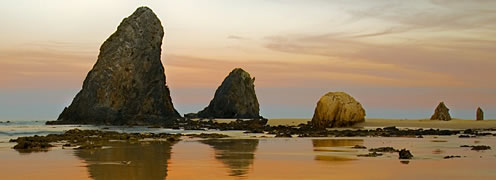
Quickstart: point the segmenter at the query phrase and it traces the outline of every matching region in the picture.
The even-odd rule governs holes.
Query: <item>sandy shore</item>
[[[399,119],[366,119],[366,122],[355,125],[355,127],[381,127],[394,126],[399,127],[420,128],[424,128],[459,129],[467,129],[471,128],[475,129],[496,128],[496,120],[485,120],[481,121],[456,119],[449,121],[440,121],[424,119],[417,120]],[[272,126],[283,125],[297,125],[301,123],[306,123],[312,119],[269,119],[268,124]]]

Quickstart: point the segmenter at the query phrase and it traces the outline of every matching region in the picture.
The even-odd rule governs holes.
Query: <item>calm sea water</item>
[[[355,138],[262,138],[236,131],[225,132],[235,137],[223,139],[206,139],[186,138],[175,144],[157,141],[146,141],[138,143],[112,142],[102,149],[94,150],[80,150],[56,148],[46,152],[28,153],[20,153],[10,148],[15,145],[4,140],[0,148],[0,179],[368,179],[496,179],[496,138],[492,136],[466,139],[462,139],[455,136],[427,136],[423,138],[381,138],[377,137]],[[23,123],[0,125],[0,136],[4,139],[35,134],[40,135],[52,133],[61,133],[65,130],[74,128],[87,129],[98,129],[103,127],[87,126],[46,126],[41,122]],[[357,157],[358,154],[367,154],[368,150],[352,149],[353,145],[361,145],[371,148],[387,146],[410,149],[415,158],[409,161],[399,161],[397,153],[386,153],[381,157]],[[144,127],[108,127],[112,130],[130,132],[169,132],[194,133],[196,132],[165,129],[151,129]],[[480,151],[473,151],[468,148],[461,148],[460,145],[490,145],[494,150]],[[450,159],[443,159],[449,155],[458,155],[462,158]]]

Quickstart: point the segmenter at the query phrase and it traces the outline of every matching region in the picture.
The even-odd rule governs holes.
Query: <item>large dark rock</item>
[[[476,120],[484,120],[484,112],[483,111],[479,106],[476,113]]]
[[[255,78],[251,78],[249,73],[240,68],[236,68],[227,76],[219,87],[216,91],[213,99],[207,107],[203,111],[198,112],[197,116],[201,118],[248,118],[255,119],[260,118],[259,111],[259,104],[256,95],[254,85]]]
[[[437,107],[435,110],[434,114],[432,115],[430,119],[433,120],[440,120],[447,121],[452,120],[452,119],[449,113],[449,110],[444,103],[445,102],[441,102]]]
[[[144,7],[140,7],[130,16],[124,19],[114,33],[101,46],[97,62],[84,81],[82,89],[76,96],[71,105],[63,110],[57,121],[47,122],[47,124],[108,124],[112,125],[133,124],[155,124],[164,123],[168,120],[181,117],[173,106],[168,88],[166,84],[164,70],[161,60],[161,48],[164,32],[160,21],[151,9]]]

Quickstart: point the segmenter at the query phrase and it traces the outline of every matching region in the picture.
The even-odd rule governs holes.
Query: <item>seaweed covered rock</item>
[[[259,111],[259,105],[255,91],[254,84],[255,78],[251,78],[249,73],[240,68],[236,68],[231,72],[229,74],[218,88],[216,91],[213,99],[207,107],[201,111],[197,113],[197,117],[202,118],[245,118],[256,119],[260,118]]]
[[[352,97],[346,93],[342,92],[330,92],[320,98],[315,109],[315,112],[311,122],[314,127],[318,128],[322,128],[343,127],[351,126],[356,123],[365,122],[365,111],[360,103]]]
[[[161,124],[171,119],[181,118],[174,108],[166,82],[163,66],[161,60],[161,48],[164,31],[160,21],[151,9],[144,7],[140,7],[130,16],[124,19],[113,34],[101,46],[97,62],[88,74],[83,84],[82,90],[78,93],[69,107],[65,108],[56,121],[48,122],[46,124],[99,124],[118,125],[129,124],[133,125],[154,124]]]
[[[435,110],[434,114],[432,115],[430,119],[433,120],[440,120],[447,121],[452,120],[452,119],[449,113],[449,109],[447,107],[444,103],[445,102],[440,102],[440,103]]]

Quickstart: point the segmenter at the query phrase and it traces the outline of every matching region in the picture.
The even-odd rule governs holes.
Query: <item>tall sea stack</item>
[[[444,103],[445,102],[440,102],[440,103],[435,110],[434,114],[431,116],[431,120],[440,120],[447,121],[452,120],[452,119],[449,113],[449,109],[447,107]]]
[[[85,124],[130,125],[163,124],[172,119],[181,118],[173,106],[169,90],[166,84],[164,69],[161,60],[161,48],[164,32],[161,22],[151,9],[147,7],[140,7],[130,16],[124,19],[113,34],[101,46],[97,62],[89,72],[83,83],[82,89],[76,96],[70,106],[64,109],[57,121],[47,122],[47,124]]]
[[[254,85],[255,78],[251,78],[249,73],[240,68],[236,68],[227,76],[219,87],[216,91],[213,99],[207,107],[203,111],[198,112],[197,116],[201,118],[243,118],[256,119],[260,118],[259,111],[259,104],[256,95]]]
[[[476,112],[476,120],[484,120],[484,112],[483,111],[479,106]]]

